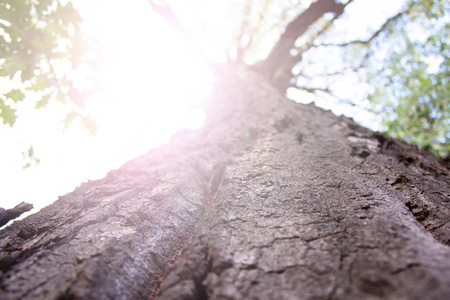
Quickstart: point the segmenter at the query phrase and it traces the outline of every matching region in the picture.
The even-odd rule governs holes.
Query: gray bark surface
[[[296,104],[285,99],[259,76],[241,67],[224,70],[215,94],[207,125],[200,131],[180,133],[168,144],[126,164],[103,179],[85,184],[35,215],[14,223],[0,232],[0,299],[153,299],[158,291],[160,299],[450,299],[450,230],[448,222],[450,216],[448,167],[440,160],[403,143],[362,128],[349,119],[336,116],[313,106]]]

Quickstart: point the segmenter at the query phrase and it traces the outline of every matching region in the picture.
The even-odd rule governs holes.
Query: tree
[[[313,105],[303,105],[288,101],[260,67],[254,68],[231,62],[216,68],[217,80],[207,123],[201,130],[180,132],[167,144],[112,171],[103,179],[86,183],[38,213],[15,223],[0,232],[1,299],[112,299],[152,299],[160,289],[160,299],[359,299],[363,298],[410,299],[442,299],[450,296],[450,224],[448,163],[405,143],[371,131],[344,117],[338,117]],[[334,1],[317,1],[323,4],[322,13],[330,11],[328,5]]]

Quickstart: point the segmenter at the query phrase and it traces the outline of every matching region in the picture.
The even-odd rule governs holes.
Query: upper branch
[[[6,209],[0,208],[0,227],[6,224],[11,220],[13,220],[17,218],[24,213],[32,209],[34,205],[24,202],[23,202],[14,207],[15,208],[4,210]]]
[[[295,41],[307,31],[310,26],[327,13],[334,13],[336,18],[342,15],[346,6],[354,0],[349,1],[345,4],[338,3],[334,0],[318,0],[311,4],[309,8],[302,13],[288,25],[278,41],[264,62],[261,63],[262,69],[264,73],[271,77],[276,76],[275,74],[290,72],[293,66],[284,66],[282,62],[290,55],[289,52],[295,45]],[[284,69],[280,71],[280,65]]]
[[[186,42],[194,51],[199,59],[206,65],[213,69],[214,65],[212,61],[208,60],[203,50],[198,45],[194,38],[181,24],[179,20],[171,8],[168,4],[164,2],[160,4],[156,4],[154,0],[148,0],[149,4],[151,5],[152,9],[165,19]]]
[[[311,25],[326,13],[330,12],[334,13],[338,15],[342,14],[344,9],[347,4],[336,3],[335,0],[318,0],[310,5],[310,7],[301,14],[288,25],[285,30],[281,37],[295,40],[299,37],[304,34],[310,25]]]
[[[411,11],[412,6],[409,6],[408,8],[403,11],[402,11],[390,18],[386,20],[380,28],[371,35],[369,39],[363,40],[355,40],[343,43],[335,44],[331,43],[313,44],[312,47],[329,46],[345,47],[354,44],[369,44],[375,39],[383,32],[387,29],[389,25],[397,20],[405,14],[409,13],[410,9]]]
[[[187,35],[187,33],[183,27],[180,23],[178,19],[175,15],[173,11],[168,4],[164,3],[160,5],[161,4],[157,4],[152,0],[148,0],[149,4],[151,5],[152,9],[160,15],[173,26],[176,30],[184,35]]]

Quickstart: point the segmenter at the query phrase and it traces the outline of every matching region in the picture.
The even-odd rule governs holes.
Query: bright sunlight
[[[1,147],[0,165],[11,172],[1,172],[0,179],[3,184],[0,190],[0,207],[10,208],[23,201],[35,204],[34,212],[72,190],[82,182],[103,177],[107,172],[169,140],[171,135],[182,128],[198,128],[203,124],[205,103],[212,86],[207,69],[178,35],[165,20],[151,10],[146,0],[135,0],[123,1],[99,0],[74,0],[73,4],[83,17],[82,30],[93,40],[95,52],[93,70],[84,70],[80,68],[81,72],[92,72],[98,82],[95,92],[88,100],[86,107],[99,126],[96,135],[90,136],[80,122],[73,122],[63,134],[59,110],[65,109],[58,103],[52,103],[42,111],[21,110],[14,128],[0,127],[0,134],[9,147]],[[22,170],[23,160],[21,153],[33,144],[36,156],[41,160],[38,166]]]

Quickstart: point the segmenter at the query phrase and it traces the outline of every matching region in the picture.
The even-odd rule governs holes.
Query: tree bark
[[[109,173],[104,179],[87,183],[36,214],[15,223],[0,232],[0,299],[153,299],[158,291],[161,299],[442,299],[450,298],[450,216],[448,167],[440,160],[415,148],[360,127],[352,121],[310,105],[297,104],[287,100],[260,76],[241,66],[228,66],[221,73],[206,127],[198,131],[181,133],[169,143]]]

